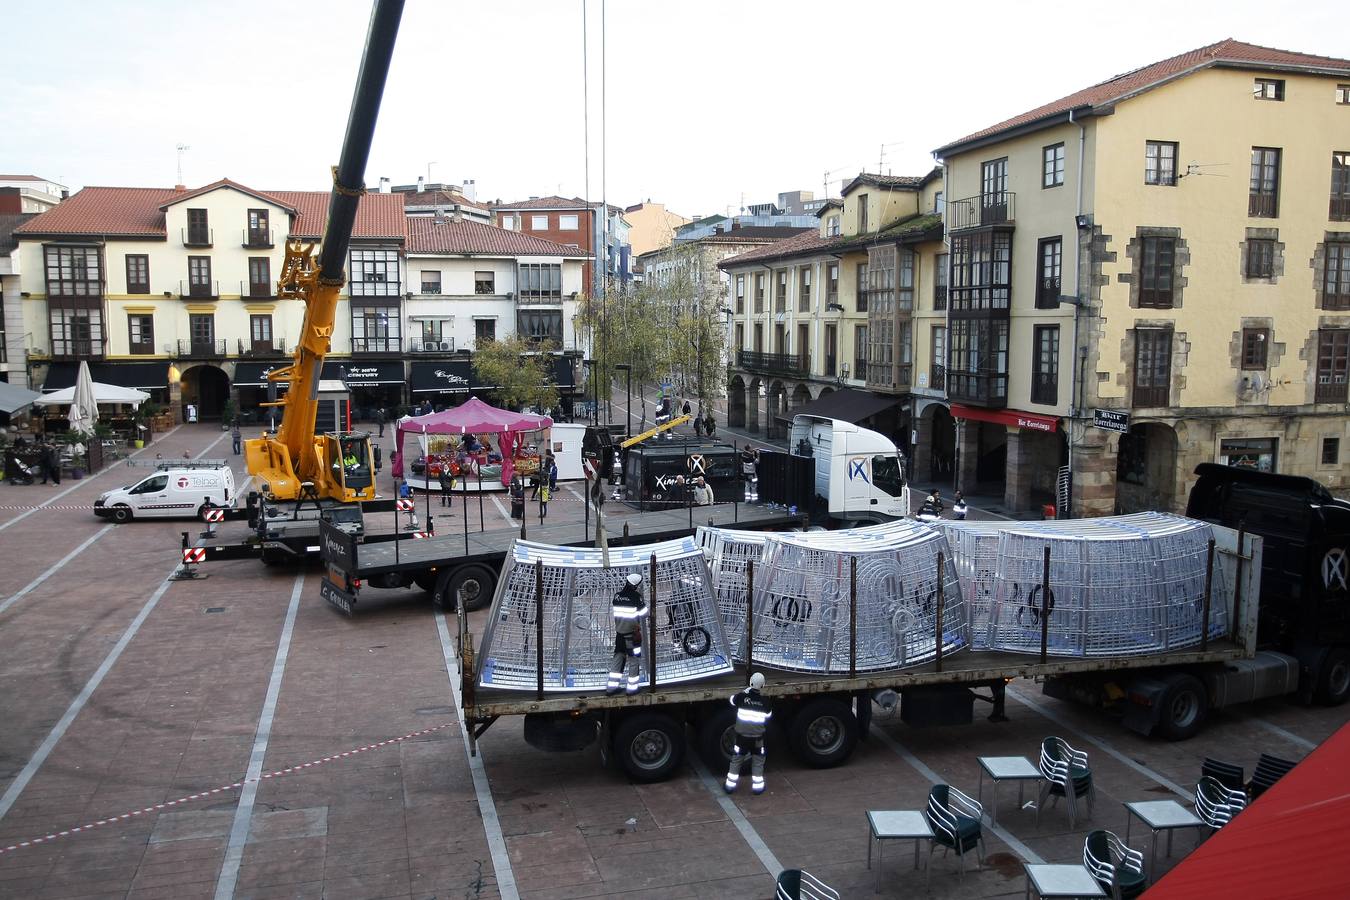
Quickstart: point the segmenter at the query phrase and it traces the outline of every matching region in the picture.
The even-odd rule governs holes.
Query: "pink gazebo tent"
[[[444,411],[417,417],[405,417],[398,422],[396,433],[396,452],[402,460],[404,434],[455,434],[459,435],[493,433],[498,434],[503,457],[502,466],[502,485],[509,485],[514,469],[514,452],[523,441],[522,434],[551,427],[553,423],[551,417],[509,411],[493,407],[473,396],[461,405]]]

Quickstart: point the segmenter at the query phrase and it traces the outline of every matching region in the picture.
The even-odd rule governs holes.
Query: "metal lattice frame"
[[[610,567],[605,569],[600,550],[567,548],[517,540],[507,555],[483,638],[479,686],[515,690],[537,689],[536,561],[543,561],[544,659],[544,689],[550,691],[604,690],[614,647],[612,600],[632,571],[644,576],[644,591],[656,624],[655,652],[658,683],[675,683],[733,672],[727,642],[712,594],[712,581],[703,555],[691,537],[657,544],[609,550]],[[650,580],[651,555],[657,556],[656,594],[653,601]],[[643,655],[642,684],[648,684],[647,656]],[[644,622],[644,655],[654,652],[647,644],[648,628]]]
[[[1127,516],[1032,523],[943,523],[972,603],[974,621],[982,633],[974,638],[977,647],[1038,654],[1041,646],[1041,613],[1045,547],[1050,547],[1050,610],[1046,648],[1050,655],[1079,657],[1152,654],[1199,644],[1201,639],[1206,566],[1212,529],[1207,524],[1162,513],[1144,513]],[[1228,627],[1228,606],[1220,599],[1211,599],[1209,637],[1223,637]],[[1227,597],[1224,571],[1215,565],[1211,598]]]

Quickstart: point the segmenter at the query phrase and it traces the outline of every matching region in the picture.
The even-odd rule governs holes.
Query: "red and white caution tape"
[[[453,721],[397,737],[328,756],[310,762],[263,774],[256,778],[243,780],[129,812],[16,843],[0,848],[0,854],[8,853],[93,829],[101,826],[114,824],[197,800],[242,788],[246,784],[284,776],[310,769],[323,764],[347,758],[365,752],[378,749],[449,728],[456,727]]]

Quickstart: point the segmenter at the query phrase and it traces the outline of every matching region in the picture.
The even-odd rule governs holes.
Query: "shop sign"
[[[1094,409],[1093,414],[1093,426],[1098,428],[1123,434],[1129,432],[1129,413],[1110,410]]]

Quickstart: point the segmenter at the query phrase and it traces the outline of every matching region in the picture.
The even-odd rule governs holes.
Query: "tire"
[[[1203,683],[1193,675],[1182,673],[1174,673],[1164,679],[1167,685],[1161,696],[1158,729],[1164,738],[1174,741],[1186,740],[1199,733],[1207,716],[1209,705],[1207,693]]]
[[[624,719],[614,731],[613,747],[615,758],[632,780],[641,783],[659,782],[668,779],[683,762],[686,748],[683,726],[668,714],[654,712],[639,712]]]
[[[134,516],[133,512],[129,506],[123,504],[119,504],[112,509],[110,517],[113,521],[119,524],[124,524],[131,521]]]
[[[1321,665],[1313,697],[1317,703],[1328,706],[1336,706],[1345,703],[1350,697],[1350,651],[1345,648],[1337,647],[1329,650]]]
[[[858,741],[858,725],[851,704],[839,699],[827,697],[809,701],[793,717],[789,730],[789,742],[795,755],[805,765],[812,768],[829,768],[843,764],[851,755]]]
[[[696,626],[685,631],[681,640],[682,649],[690,658],[698,658],[707,654],[711,647],[711,639],[706,629]]]
[[[730,763],[734,741],[734,724],[737,713],[733,707],[725,704],[725,708],[715,709],[700,722],[696,736],[696,747],[700,757],[715,777],[726,771]]]
[[[495,578],[491,571],[480,565],[472,564],[454,568],[441,574],[431,595],[433,604],[437,609],[448,612],[455,611],[457,607],[457,597],[463,590],[465,610],[471,612],[485,608],[491,603],[495,587]]]

